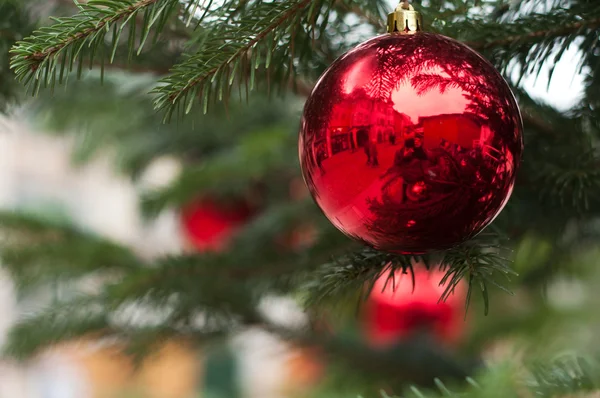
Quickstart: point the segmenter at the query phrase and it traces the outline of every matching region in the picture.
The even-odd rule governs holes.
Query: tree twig
[[[483,41],[463,42],[472,48],[480,50],[500,46],[504,46],[518,42],[526,42],[545,37],[555,37],[568,35],[578,31],[584,28],[593,29],[600,27],[600,18],[594,18],[568,24],[553,29],[541,30],[519,35],[514,35],[499,39],[488,41]]]
[[[240,48],[230,57],[228,62],[212,69],[188,82],[188,83],[183,90],[188,90],[197,85],[218,71],[219,69],[228,64],[234,59],[248,51],[257,43],[282,24],[295,12],[308,6],[311,2],[311,0],[303,0],[295,6],[290,9],[274,22],[258,34],[245,45]],[[181,93],[179,92],[169,94],[169,99],[174,102]]]
[[[26,56],[25,58],[40,63],[47,58],[52,56],[75,41],[91,35],[104,29],[106,25],[114,23],[124,18],[145,7],[157,2],[159,0],[142,0],[135,3],[113,15],[102,18],[94,27],[88,28],[81,32],[76,33],[66,38],[63,42]]]
[[[522,112],[522,118],[525,123],[529,124],[538,130],[548,134],[556,135],[560,134],[551,124],[540,118],[535,116],[528,112]]]
[[[0,29],[0,37],[15,41],[17,40],[17,38],[14,32],[11,31],[6,29]]]
[[[345,3],[339,0],[336,4],[337,4],[342,8],[349,12],[353,13],[377,29],[381,29],[385,26],[382,20],[364,12],[361,8],[356,6],[357,5],[350,6]]]

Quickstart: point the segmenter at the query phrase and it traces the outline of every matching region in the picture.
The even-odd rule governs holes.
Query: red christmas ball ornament
[[[466,287],[460,282],[444,302],[439,301],[446,288],[440,283],[445,273],[438,270],[429,271],[423,268],[414,267],[414,286],[411,273],[396,272],[393,279],[389,273],[385,273],[377,280],[366,305],[363,317],[364,332],[368,341],[375,346],[387,346],[398,342],[414,333],[423,332],[430,332],[441,344],[454,345],[459,342],[465,330],[464,311],[464,304],[466,297]]]
[[[422,32],[420,16],[415,11],[403,10],[400,6],[390,17],[390,33],[369,40],[337,59],[320,78],[305,105],[299,139],[299,153],[304,178],[313,197],[330,221],[345,234],[380,250],[398,253],[419,253],[448,248],[474,237],[494,219],[505,205],[512,191],[522,151],[522,122],[516,101],[507,83],[488,61],[464,44],[441,35]]]
[[[240,203],[227,204],[219,203],[210,199],[204,199],[192,203],[185,207],[181,213],[181,221],[183,232],[187,242],[192,246],[194,250],[202,252],[207,251],[221,251],[225,249],[233,233],[247,221],[251,215],[251,211],[247,205]]]

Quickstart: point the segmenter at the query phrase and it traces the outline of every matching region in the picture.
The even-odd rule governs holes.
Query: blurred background
[[[85,71],[81,80],[34,98],[26,97],[9,81],[0,82],[6,98],[6,112],[0,116],[0,207],[2,211],[2,268],[0,272],[0,345],[4,345],[17,321],[43,310],[47,304],[80,294],[95,294],[108,279],[121,276],[104,271],[125,257],[120,248],[145,261],[204,253],[231,254],[231,261],[256,261],[262,255],[255,246],[264,245],[268,264],[282,267],[312,256],[311,248],[326,243],[319,261],[328,261],[344,243],[312,203],[301,177],[297,157],[297,132],[306,92],[270,97],[260,88],[246,102],[235,99],[228,105],[212,105],[205,116],[199,108],[182,120],[164,124],[152,108],[152,97],[147,94],[178,57],[183,44],[174,25],[171,42],[160,42],[128,68],[117,63],[108,69],[101,85],[99,70]],[[508,253],[517,276],[511,276],[510,295],[498,288],[490,292],[490,312],[486,316],[478,296],[465,312],[466,287],[461,284],[452,298],[440,304],[442,272],[415,271],[415,290],[404,275],[398,276],[400,289],[386,296],[383,285],[358,312],[354,305],[327,308],[317,320],[303,309],[303,291],[288,294],[284,288],[264,288],[271,292],[259,300],[265,316],[291,328],[310,326],[339,335],[347,348],[376,350],[377,355],[402,357],[415,365],[406,380],[417,383],[431,371],[460,377],[485,367],[502,386],[531,377],[542,391],[545,384],[520,368],[532,363],[543,364],[574,354],[593,362],[598,351],[600,260],[597,220],[573,206],[547,197],[529,198],[517,185],[514,202],[527,201],[537,212],[521,219],[522,229],[512,233]],[[193,344],[187,336],[162,338],[151,354],[136,361],[119,341],[89,336],[63,340],[46,348],[17,347],[32,355],[0,358],[0,398],[156,397],[165,398],[209,397],[222,398],[354,397],[373,381],[350,377],[348,366],[327,358],[315,344],[296,344],[264,328],[244,327],[203,345]],[[526,111],[555,122],[562,135],[579,133],[568,129],[588,91],[595,73],[583,64],[581,41],[574,40],[562,53],[558,62],[544,61],[540,72],[522,75],[516,66],[504,74],[520,81],[519,99],[528,105]],[[70,1],[0,1],[0,35],[22,38],[36,26],[49,24],[48,15],[69,15],[76,12]],[[375,28],[350,12],[336,20],[326,53],[305,76],[313,82],[332,57],[374,35]],[[165,314],[134,304],[113,316],[142,326],[160,323]],[[508,208],[498,220],[499,228],[514,227],[522,213]],[[555,3],[513,2],[518,12],[544,11]],[[405,345],[428,348],[437,355],[432,363],[425,354],[408,352]],[[33,343],[51,341],[42,326],[27,339]],[[488,7],[476,2],[469,12],[490,16]],[[350,361],[358,368],[377,357],[357,356]],[[2,68],[6,68],[10,39],[3,46]],[[62,278],[57,269],[77,274],[77,279]],[[388,325],[388,318],[398,317],[407,321]],[[390,11],[398,3],[390,0],[386,5]],[[47,267],[57,274],[44,275]],[[352,32],[341,38],[339,31]]]

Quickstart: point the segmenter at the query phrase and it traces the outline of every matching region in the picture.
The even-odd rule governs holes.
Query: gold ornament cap
[[[421,13],[414,10],[413,6],[409,5],[405,2],[401,2],[394,11],[388,15],[387,33],[391,33],[412,34],[423,30],[423,19]]]

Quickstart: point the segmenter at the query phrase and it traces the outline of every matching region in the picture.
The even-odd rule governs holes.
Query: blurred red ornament
[[[446,287],[439,284],[445,273],[436,269],[432,271],[414,267],[415,282],[413,287],[412,275],[408,273],[397,272],[392,279],[389,273],[383,274],[376,282],[365,308],[364,317],[364,331],[369,342],[377,346],[387,346],[398,342],[414,333],[423,332],[429,332],[441,343],[451,345],[458,343],[464,332],[465,327],[464,314],[464,305],[466,297],[466,288],[462,282],[457,285],[454,292],[445,301],[439,302]]]
[[[305,105],[299,140],[299,154],[305,181],[314,199],[332,223],[345,234],[380,250],[403,253],[418,253],[451,247],[475,236],[494,219],[507,202],[512,190],[522,151],[522,124],[518,107],[508,85],[490,63],[465,45],[440,35],[418,32],[414,34],[388,34],[369,40],[337,59],[319,80]]]
[[[228,204],[219,204],[212,200],[206,199],[192,203],[184,208],[181,213],[181,220],[184,234],[187,241],[196,251],[221,251],[225,249],[232,235],[249,219],[251,212],[248,206],[240,203]]]

